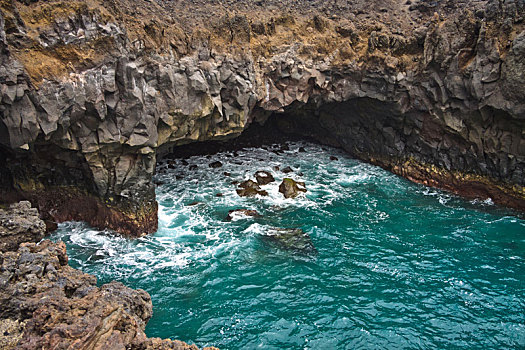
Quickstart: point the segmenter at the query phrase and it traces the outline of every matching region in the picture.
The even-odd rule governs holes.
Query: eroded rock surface
[[[8,209],[0,209],[0,252],[4,252],[16,250],[21,243],[28,242],[39,242],[44,236],[46,232],[46,227],[44,223],[39,217],[37,209],[31,207],[31,203],[27,201],[22,201],[22,202],[11,204]]]
[[[97,287],[96,278],[69,266],[64,242],[54,243],[48,240],[44,240],[37,244],[45,233],[45,224],[38,216],[38,212],[27,202],[20,202],[6,211],[0,210],[0,232],[5,233],[7,228],[10,235],[1,237],[7,241],[12,240],[12,244],[3,244],[0,253],[0,348],[5,349],[149,349],[165,349],[198,350],[198,348],[179,341],[165,340],[145,337],[144,331],[146,324],[152,315],[152,303],[149,294],[142,290],[133,290],[118,282],[113,282]]]
[[[144,333],[145,325],[152,315],[152,305],[150,296],[144,290],[133,290],[117,282],[111,282],[100,287],[96,287],[96,278],[68,266],[68,259],[64,242],[54,243],[46,240],[39,244],[31,243],[22,243],[17,251],[1,253],[0,284],[0,328],[8,330],[0,340],[7,348],[26,349],[53,349],[57,348],[80,349],[198,349],[182,342],[147,338]]]
[[[121,0],[67,1],[26,1],[6,0],[0,2],[0,186],[6,198],[27,198],[41,210],[44,216],[54,221],[77,219],[132,235],[154,232],[157,227],[157,208],[152,180],[157,156],[169,153],[172,147],[198,141],[234,138],[254,122],[263,123],[271,116],[278,118],[282,130],[315,138],[326,144],[340,146],[353,155],[386,168],[415,181],[472,196],[493,198],[496,202],[524,210],[525,128],[525,54],[525,6],[522,1],[336,1],[266,1],[192,2]]]

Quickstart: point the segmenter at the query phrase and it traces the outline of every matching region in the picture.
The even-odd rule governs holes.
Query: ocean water
[[[152,295],[154,315],[145,329],[148,336],[177,339],[203,346],[210,345],[228,349],[525,349],[525,220],[511,211],[499,208],[488,201],[468,201],[442,191],[414,184],[379,168],[348,157],[338,150],[307,143],[289,143],[289,150],[275,153],[280,146],[188,158],[185,166],[177,159],[171,170],[166,162],[158,166],[159,231],[151,236],[130,240],[74,222],[62,223],[50,239],[66,241],[71,266],[97,276],[100,284],[116,280],[134,288],[142,288]],[[316,250],[304,251],[269,242],[267,234],[274,228],[300,228],[309,235]],[[240,198],[231,181],[252,178],[258,170],[269,170],[277,181],[261,187],[269,192],[268,197]],[[305,182],[308,192],[297,199],[285,199],[278,191],[278,185],[285,176]],[[262,217],[236,217],[231,222],[226,219],[229,209],[255,209]],[[293,167],[294,173],[284,174],[276,168]],[[223,167],[211,169],[208,163],[222,161]]]

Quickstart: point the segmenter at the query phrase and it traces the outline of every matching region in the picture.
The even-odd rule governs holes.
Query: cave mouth
[[[285,134],[284,142],[265,141],[262,146],[253,144],[218,150],[215,144],[207,154],[187,154],[159,161],[156,172],[159,230],[152,235],[130,240],[78,223],[64,222],[50,238],[66,242],[71,265],[97,276],[99,283],[117,280],[133,288],[142,288],[152,296],[154,311],[146,329],[147,336],[179,339],[202,347],[211,345],[231,349],[256,348],[336,348],[357,347],[365,342],[376,347],[461,347],[465,338],[456,337],[460,331],[477,347],[490,347],[495,335],[509,348],[517,344],[513,334],[521,325],[521,306],[515,296],[523,292],[520,280],[509,278],[525,268],[525,246],[520,238],[525,222],[488,202],[468,201],[442,191],[415,184],[376,166],[357,160],[341,149],[299,139],[293,140]],[[262,170],[270,172],[276,181],[259,186],[269,194],[243,198],[237,194],[238,182],[255,178],[255,173]],[[278,187],[285,177],[304,182],[307,192],[295,198],[285,199]],[[269,132],[274,121],[270,119],[267,125],[248,130],[236,143],[252,133]],[[492,329],[490,338],[479,327]],[[232,213],[236,208],[252,211]],[[440,337],[424,337],[437,333]]]

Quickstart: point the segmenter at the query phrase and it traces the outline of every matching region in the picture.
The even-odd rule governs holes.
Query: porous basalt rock
[[[38,242],[43,238],[46,232],[46,225],[39,217],[37,209],[31,207],[31,203],[27,201],[24,201],[10,205],[8,209],[0,209],[0,252],[4,252],[16,250],[21,243],[28,242]]]
[[[146,338],[144,331],[145,325],[152,315],[152,305],[150,295],[142,290],[133,290],[116,281],[97,287],[95,277],[69,267],[65,244],[61,242],[56,243],[46,240],[38,244],[32,243],[22,243],[18,250],[0,253],[0,303],[2,307],[0,311],[0,327],[3,331],[0,341],[4,349],[55,349],[59,348],[80,349],[198,349],[196,346],[177,341]]]
[[[153,176],[157,157],[167,154],[176,146],[204,140],[222,140],[238,136],[249,124],[265,122],[271,115],[280,120],[280,129],[315,138],[326,144],[342,147],[354,156],[378,164],[409,178],[462,193],[465,185],[473,197],[491,195],[496,202],[525,210],[524,170],[525,166],[525,87],[524,70],[525,7],[522,2],[492,0],[453,2],[352,1],[348,2],[269,0],[255,6],[247,0],[232,1],[225,4],[204,0],[197,6],[192,2],[117,0],[24,2],[7,0],[0,2],[0,187],[4,198],[26,198],[42,210],[42,215],[54,221],[78,219],[133,235],[156,231],[157,221]],[[74,203],[88,203],[91,210],[74,210]],[[277,8],[288,14],[276,14]],[[402,167],[409,160],[413,166]]]

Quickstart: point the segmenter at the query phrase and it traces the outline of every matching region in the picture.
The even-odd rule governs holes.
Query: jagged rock
[[[259,171],[255,173],[255,177],[258,184],[259,185],[265,185],[271,183],[275,181],[275,179],[271,173],[267,171]]]
[[[258,217],[262,216],[255,210],[243,209],[234,209],[236,210],[231,210],[228,212],[227,219],[229,221],[234,221],[244,217]]]
[[[301,229],[272,228],[261,237],[268,242],[275,245],[281,249],[299,252],[297,253],[308,254],[316,253],[317,251],[309,235]]]
[[[39,349],[62,348],[124,349],[128,348],[157,349],[198,349],[182,342],[147,338],[144,333],[145,325],[152,315],[151,297],[145,291],[131,289],[118,282],[113,282],[97,287],[95,277],[69,267],[65,244],[61,242],[56,243],[46,240],[39,244],[31,243],[22,243],[17,251],[4,253],[0,253],[0,302],[2,306],[0,313],[0,329],[5,329],[0,338],[1,345],[11,346],[15,344],[17,349]]]
[[[282,182],[279,187],[279,191],[283,194],[285,198],[293,198],[297,197],[300,193],[304,193],[308,191],[306,190],[305,186],[305,183],[296,181],[290,178],[284,178]]]
[[[239,187],[236,191],[239,196],[244,197],[252,197],[258,195],[265,196],[269,195],[267,191],[263,190],[259,187],[258,183],[251,180],[247,180],[240,183]]]
[[[459,192],[467,186],[474,196],[490,195],[499,203],[525,210],[525,154],[524,145],[525,112],[523,54],[525,7],[516,1],[412,1],[410,8],[396,1],[362,0],[334,4],[323,1],[282,1],[277,5],[288,15],[262,19],[273,5],[265,1],[255,7],[247,0],[220,2],[204,0],[197,7],[192,2],[115,0],[102,9],[97,2],[41,1],[35,6],[7,0],[0,11],[0,190],[32,201],[50,221],[82,220],[135,236],[157,230],[157,207],[153,177],[157,157],[178,146],[193,142],[234,138],[253,122],[264,123],[272,113],[279,117],[279,128],[342,148],[362,159],[396,170],[408,178]],[[435,166],[423,179],[421,173],[408,174],[400,165],[409,160]],[[288,39],[290,33],[298,33],[292,45]]]
[[[20,244],[26,242],[38,242],[43,238],[46,232],[46,225],[39,217],[37,209],[31,207],[31,203],[27,201],[21,201],[21,202],[10,205],[7,210],[0,209],[0,252],[4,252],[17,250]]]

